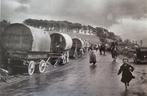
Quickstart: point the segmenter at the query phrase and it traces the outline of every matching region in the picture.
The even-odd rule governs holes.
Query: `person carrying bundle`
[[[89,57],[90,55],[89,59],[89,63],[92,63],[94,66],[96,63],[96,55],[94,50],[92,49],[90,52]]]

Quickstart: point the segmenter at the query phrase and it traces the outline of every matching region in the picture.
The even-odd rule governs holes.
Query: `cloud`
[[[21,4],[26,4],[32,1],[30,0],[15,0],[18,2],[23,3]]]
[[[29,12],[28,16],[36,14],[43,16],[44,15],[59,19],[69,19],[74,21],[78,21],[89,24],[104,26],[110,26],[115,23],[117,23],[117,20],[121,18],[131,17],[132,18],[138,18],[138,19],[145,16],[145,12],[147,15],[147,0],[3,0],[2,5],[4,5],[2,8],[5,7],[5,9],[9,11],[7,13],[15,11],[18,12],[24,12],[28,11]],[[5,6],[9,6],[7,7],[6,8]],[[8,15],[4,16],[7,17]]]
[[[50,16],[50,17],[62,20],[63,19],[64,19],[81,22],[82,23],[95,25],[102,26],[110,26],[118,22],[116,21],[121,18],[138,18],[138,19],[145,16],[145,13],[147,13],[147,4],[147,0],[107,0],[44,0],[44,3],[43,0],[32,0],[30,4],[31,7],[29,11],[31,13],[29,14],[34,14]],[[42,5],[44,6],[41,6]]]
[[[1,1],[2,5],[1,3],[2,7],[0,8],[2,8],[1,13],[1,19],[6,19],[14,21],[13,20],[13,19],[17,19],[18,17],[22,17],[23,15],[22,14],[27,12],[29,8],[29,4],[28,4],[25,2],[20,2],[23,0],[3,0]]]
[[[146,32],[147,28],[147,19],[143,18],[139,20],[137,19],[128,18],[126,19],[121,19],[117,21],[120,23],[112,25],[110,28],[111,31],[116,33],[120,35],[125,39],[129,39],[140,40],[146,38],[147,38],[147,30]]]
[[[133,33],[132,36],[130,35],[131,38],[136,38],[134,34],[139,34],[136,32],[142,32],[143,34],[147,34],[142,30],[146,30],[145,23],[146,25],[147,11],[147,0],[2,0],[2,13],[1,15],[2,19],[9,19],[9,20],[17,22],[21,20],[22,21],[27,18],[45,19],[66,20],[77,22],[85,24],[90,25],[100,26],[112,29],[123,36],[129,33]],[[146,18],[143,21],[142,18]],[[134,30],[133,28],[132,26],[134,26]],[[119,21],[121,20],[122,22]]]

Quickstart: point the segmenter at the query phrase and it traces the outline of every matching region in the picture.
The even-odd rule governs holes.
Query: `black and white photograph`
[[[0,0],[0,96],[147,96],[147,0]]]

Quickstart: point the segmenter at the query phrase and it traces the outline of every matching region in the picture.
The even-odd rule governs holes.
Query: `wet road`
[[[97,54],[97,62],[96,66],[92,66],[88,63],[89,61],[88,56],[83,57],[82,59],[76,60],[71,60],[71,63],[62,67],[57,70],[43,74],[36,74],[31,77],[30,78],[20,82],[1,88],[0,89],[0,96],[147,96],[145,92],[147,83],[147,78],[146,76],[147,68],[146,64],[140,67],[139,65],[135,65],[135,70],[134,74],[136,78],[136,79],[132,81],[127,92],[126,90],[125,92],[123,84],[120,81],[120,76],[117,76],[117,72],[121,62],[122,61],[118,60],[117,63],[112,63],[112,61],[111,57],[108,53],[107,56],[99,56],[99,54]]]

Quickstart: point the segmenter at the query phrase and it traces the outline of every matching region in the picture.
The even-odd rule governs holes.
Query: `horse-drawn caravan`
[[[43,73],[45,70],[48,58],[49,58],[48,54],[50,51],[50,47],[51,41],[50,37],[48,33],[40,29],[35,28],[26,26],[27,25],[17,23],[13,23],[15,24],[12,24],[7,27],[2,35],[3,46],[5,50],[5,57],[7,54],[8,60],[8,65],[7,63],[8,68],[13,69],[11,70],[17,69],[24,68],[28,70],[28,74],[31,75],[33,74],[36,68],[37,68],[39,72]]]
[[[73,58],[77,58],[82,56],[84,51],[85,45],[84,41],[80,38],[76,37],[72,38],[73,43],[72,46],[72,47],[70,51],[70,57]]]
[[[68,35],[64,33],[60,33],[56,32],[54,33],[53,33],[50,35],[51,39],[51,53],[50,51],[51,59],[50,60],[51,64],[61,63],[64,64],[69,62],[69,50],[71,49],[72,45],[72,38]]]
[[[29,75],[31,75],[33,74],[35,70],[40,72],[41,73],[45,72],[47,64],[51,63],[52,64],[60,63],[64,64],[68,62],[69,62],[69,50],[72,46],[72,40],[70,36],[66,34],[62,33],[54,33],[50,34],[46,31],[44,31],[40,29],[24,25],[24,24],[15,23],[10,25],[5,29],[5,31],[2,35],[3,47],[5,50],[5,54],[4,58],[8,58],[7,62],[8,61],[6,66],[12,71],[13,71],[16,69],[22,70],[23,69],[27,70]]]

